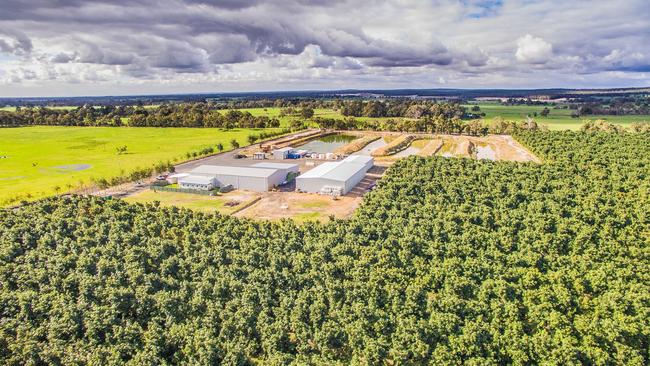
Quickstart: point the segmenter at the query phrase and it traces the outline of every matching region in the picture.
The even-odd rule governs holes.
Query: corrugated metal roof
[[[294,149],[290,147],[284,147],[282,148],[281,148],[273,150],[273,152],[289,152]]]
[[[283,163],[277,163],[265,162],[263,163],[258,163],[251,166],[254,167],[258,168],[275,169],[284,169],[286,170],[295,169],[299,168],[297,164]]]
[[[213,183],[213,177],[204,176],[200,175],[189,175],[185,177],[182,177],[178,179],[180,183],[197,184],[205,184],[205,185]]]
[[[180,178],[185,177],[190,175],[187,173],[175,173],[177,174],[173,174],[167,177],[168,178]]]
[[[296,179],[315,178],[320,178],[338,181],[346,181],[360,171],[366,169],[365,164],[344,162],[326,162],[316,167],[297,177]]]
[[[374,162],[374,161],[373,157],[369,156],[359,155],[351,155],[342,160],[342,162],[348,162],[355,163],[366,164],[369,162]]]
[[[196,168],[195,168],[190,171],[191,174],[214,175],[244,176],[247,177],[269,177],[276,173],[279,169],[245,167],[210,165],[202,165]]]

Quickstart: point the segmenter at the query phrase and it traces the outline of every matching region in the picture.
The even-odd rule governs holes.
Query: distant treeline
[[[50,125],[63,126],[121,126],[125,125],[137,127],[208,127],[231,128],[276,128],[280,126],[280,120],[263,116],[254,116],[250,113],[237,110],[219,111],[215,105],[207,103],[193,103],[189,104],[165,104],[152,108],[145,108],[141,106],[110,106],[98,107],[86,106],[73,109],[53,109],[41,107],[33,108],[17,108],[15,112],[5,111],[0,111],[0,126]]]
[[[579,116],[590,115],[650,115],[650,103],[647,98],[643,99],[627,98],[621,98],[619,99],[613,99],[607,103],[598,102],[594,102],[578,104],[574,104],[569,107],[572,109],[576,109]]]
[[[414,132],[475,135],[473,136],[492,134],[510,134],[519,130],[537,130],[545,128],[532,120],[525,122],[508,121],[497,117],[491,123],[483,120],[477,119],[467,121],[456,117],[450,118],[444,115],[439,115],[435,116],[428,116],[418,119],[388,119],[379,121],[363,119],[357,119],[350,117],[344,119],[326,118],[315,117],[314,121],[320,128],[344,130],[364,130],[387,131]]]
[[[461,118],[465,115],[466,109],[459,104],[455,103],[440,103],[431,101],[427,101],[407,99],[383,101],[379,100],[365,101],[359,100],[337,101],[337,109],[345,116],[378,118],[379,117],[401,117],[417,119],[425,117],[433,117],[442,116],[448,119],[457,118]]]
[[[225,109],[226,105],[215,103],[201,103],[164,104],[147,108],[143,106],[103,106],[99,107],[85,106],[72,109],[58,109],[43,107],[17,107],[15,111],[0,111],[0,126],[48,125],[69,126],[105,126],[162,127],[208,127],[231,128],[276,128],[280,126],[280,120],[266,116],[254,116],[249,112],[236,109]],[[305,120],[313,117],[315,108],[324,108],[338,110],[343,116],[358,117],[403,117],[413,119],[442,118],[446,120],[459,119],[467,116],[465,108],[455,103],[438,103],[430,101],[419,101],[403,99],[386,101],[374,100],[370,101],[354,100],[311,100],[307,101],[279,100],[273,101],[273,107],[282,109],[280,116],[292,116]],[[227,107],[246,108],[266,108],[271,101],[258,101],[231,102]],[[304,121],[297,121],[293,124],[299,124]]]
[[[154,127],[208,127],[231,128],[276,128],[280,126],[280,121],[275,118],[270,118],[266,116],[254,116],[249,112],[237,110],[229,110],[224,113],[213,107],[213,105],[206,103],[194,103],[192,104],[166,104],[150,110],[138,107],[129,118],[129,125],[139,127],[145,126]]]

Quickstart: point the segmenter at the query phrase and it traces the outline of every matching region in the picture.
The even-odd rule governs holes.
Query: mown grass
[[[299,213],[292,217],[293,221],[299,224],[304,223],[310,221],[326,222],[329,221],[329,217],[326,213],[318,212],[311,212],[307,213]]]
[[[263,130],[247,129],[235,129],[231,130],[191,128],[152,128],[72,127],[36,126],[30,127],[0,129],[0,206],[12,203],[6,201],[15,198],[31,200],[60,192],[66,192],[79,186],[88,184],[94,179],[114,177],[138,169],[150,167],[159,162],[178,162],[186,159],[186,153],[196,151],[221,143],[226,150],[230,150],[230,141],[234,138],[243,146],[247,144],[247,135],[259,133]],[[127,154],[118,154],[116,149],[121,146],[127,146]],[[77,170],[83,164],[91,166],[87,169]]]
[[[123,198],[124,201],[131,203],[150,203],[156,201],[160,202],[161,206],[169,207],[170,206],[183,207],[197,211],[210,213],[214,212],[218,212],[222,214],[230,214],[246,203],[245,201],[236,206],[229,207],[224,205],[230,200],[228,194],[215,196],[209,196],[186,193],[161,191],[157,192],[148,190]]]

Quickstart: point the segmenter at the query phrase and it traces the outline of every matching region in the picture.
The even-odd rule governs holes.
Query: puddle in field
[[[364,155],[369,156],[374,151],[378,149],[387,145],[388,144],[384,137],[381,138],[372,142],[367,145],[362,149],[357,152],[353,153],[356,155]]]
[[[53,168],[59,171],[64,172],[70,172],[86,170],[92,167],[92,165],[88,164],[70,164],[68,165],[64,165],[54,166]]]
[[[93,166],[89,164],[69,164],[67,165],[63,165],[55,166],[44,168],[38,169],[44,172],[49,172],[53,171],[59,173],[68,173],[86,170],[91,168]]]

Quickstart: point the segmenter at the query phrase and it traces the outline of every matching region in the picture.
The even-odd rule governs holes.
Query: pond
[[[316,139],[308,142],[302,145],[296,147],[296,148],[308,150],[311,152],[322,153],[330,153],[343,146],[358,138],[357,136],[341,134],[333,134]]]

